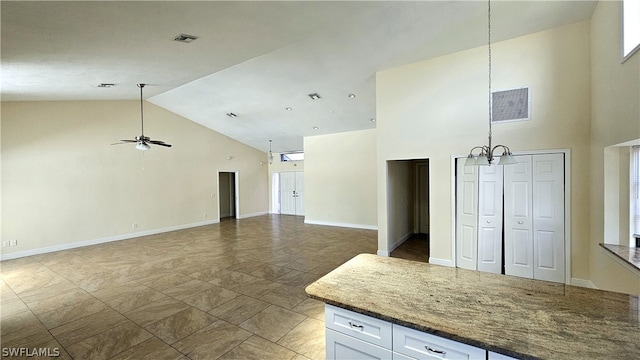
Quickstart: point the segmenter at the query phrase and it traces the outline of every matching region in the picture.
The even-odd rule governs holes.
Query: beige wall
[[[117,238],[164,229],[218,221],[218,171],[238,171],[240,182],[240,217],[268,212],[267,167],[258,163],[266,158],[264,153],[212,131],[152,104],[145,105],[145,135],[174,144],[172,149],[154,147],[147,152],[136,151],[133,145],[109,145],[120,139],[129,139],[139,134],[139,101],[79,101],[75,102],[2,102],[2,240],[17,239],[19,246],[1,249],[5,259],[8,254],[67,247],[74,243]]]
[[[452,155],[467,156],[470,147],[487,143],[488,120],[487,51],[486,46],[380,72],[377,77],[378,183],[378,196],[379,250],[388,250],[391,244],[388,201],[387,160],[428,158],[430,166],[430,205],[431,209],[430,234],[430,255],[436,262],[453,264],[452,172],[451,159]],[[589,228],[584,225],[589,223],[589,170],[590,82],[590,60],[589,22],[582,22],[494,44],[493,45],[493,90],[530,86],[532,106],[530,121],[499,124],[493,127],[494,143],[505,143],[515,152],[550,149],[571,149],[571,189],[571,241],[572,277],[582,279],[589,278]]]
[[[624,200],[615,190],[616,174],[610,173],[626,167],[618,165],[621,157],[618,153],[623,150],[611,146],[640,139],[640,54],[636,54],[623,63],[621,57],[621,13],[620,2],[606,2],[600,1],[592,17],[591,24],[591,36],[592,88],[591,99],[592,103],[591,142],[590,152],[592,165],[590,171],[591,186],[590,241],[590,278],[596,286],[603,289],[640,294],[640,273],[621,264],[597,244],[604,242],[619,243],[619,237],[624,236],[625,219],[619,218],[626,216]],[[623,177],[624,171],[616,175]],[[605,174],[608,180],[605,187]],[[605,218],[608,224],[605,228]],[[605,205],[605,196],[608,200]]]
[[[340,133],[335,134],[304,137],[305,164],[305,205],[306,211],[305,222],[309,223],[346,226],[373,229],[377,228],[376,169],[376,129]]]

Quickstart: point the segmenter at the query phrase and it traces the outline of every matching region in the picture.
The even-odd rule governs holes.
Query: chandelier
[[[499,144],[492,147],[492,101],[491,72],[492,68],[491,57],[491,0],[488,0],[488,79],[489,101],[489,122],[488,145],[475,146],[470,151],[465,162],[465,166],[489,166],[494,164],[494,154],[496,150],[501,149],[503,152],[497,165],[508,165],[515,164],[516,162],[508,146]],[[479,155],[474,155],[474,150],[480,150]]]

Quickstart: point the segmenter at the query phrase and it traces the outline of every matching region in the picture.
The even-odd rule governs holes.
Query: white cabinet
[[[335,360],[360,359],[391,359],[392,357],[391,350],[383,348],[330,329],[326,329],[326,359]]]
[[[404,360],[427,359],[450,359],[487,360],[487,354],[486,350],[412,329],[375,318],[326,304],[325,309],[326,341],[326,358],[334,360],[367,359],[385,359]]]
[[[393,351],[417,359],[469,359],[486,360],[486,350],[437,336],[394,324],[393,327]]]
[[[328,328],[376,345],[389,349],[392,347],[392,327],[391,323],[375,318],[326,304],[325,309],[325,326]]]

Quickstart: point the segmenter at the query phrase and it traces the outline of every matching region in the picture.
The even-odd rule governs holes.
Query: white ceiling
[[[375,72],[413,62],[484,45],[487,41],[487,3],[483,1],[286,1],[282,2],[260,1],[159,1],[81,1],[59,2],[1,1],[1,95],[3,101],[46,100],[93,100],[138,99],[139,91],[135,84],[146,83],[145,98],[151,102],[255,148],[266,151],[272,138],[274,152],[301,150],[303,136],[374,128],[375,108]],[[591,18],[596,1],[493,1],[492,5],[492,41],[499,41]],[[181,32],[200,37],[190,44],[176,42],[172,39]],[[306,95],[317,92],[323,97],[314,102]],[[99,83],[115,83],[114,88],[96,88]],[[153,119],[148,119],[146,130],[153,135]],[[237,114],[235,119],[225,115],[230,112]],[[357,96],[353,99],[346,97],[351,93]]]

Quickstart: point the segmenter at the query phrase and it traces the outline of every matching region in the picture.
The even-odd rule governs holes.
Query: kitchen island
[[[640,359],[640,301],[638,296],[609,292],[554,283],[447,267],[362,253],[307,287],[306,291],[309,296],[331,305],[386,322],[482,349],[520,359]],[[362,327],[359,323],[348,323],[353,326]]]

